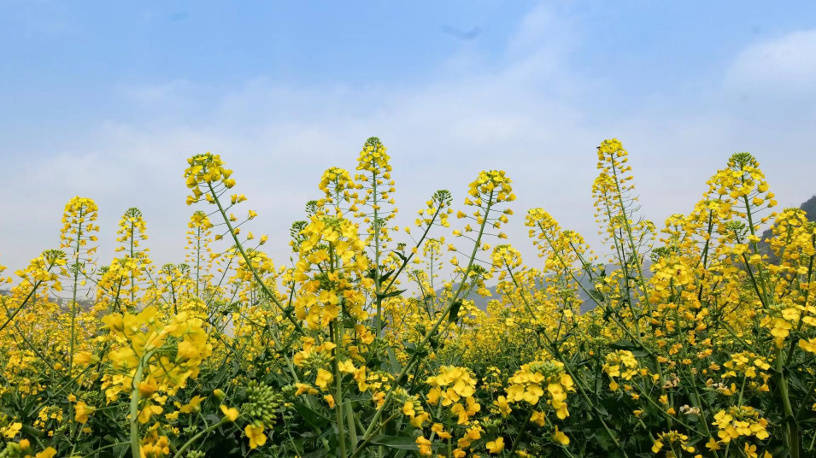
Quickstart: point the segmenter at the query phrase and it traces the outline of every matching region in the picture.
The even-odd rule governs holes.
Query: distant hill
[[[67,310],[69,307],[71,302],[71,298],[51,297],[50,301],[51,300],[61,307],[63,310]],[[82,309],[87,310],[91,308],[94,304],[93,300],[82,298],[78,298],[77,303]],[[0,296],[7,296],[11,294],[11,291],[8,289],[0,289]]]
[[[816,195],[815,195],[801,205],[800,208],[806,212],[808,220],[812,221],[816,221]]]
[[[475,306],[482,310],[486,310],[488,302],[491,300],[500,298],[495,285],[486,287],[491,293],[490,297],[482,296],[473,291],[465,298],[473,301]],[[816,195],[801,204],[799,208],[806,212],[807,217],[809,221],[816,221]],[[769,255],[771,262],[776,262],[775,256],[771,252],[765,240],[769,239],[772,234],[770,229],[764,231],[762,237],[761,248],[765,253]],[[583,290],[579,289],[578,293],[583,302],[581,310],[585,312],[594,308],[594,304]],[[585,275],[583,275],[578,279],[588,292],[593,289],[593,285]],[[80,299],[77,301],[81,307],[86,309],[93,305],[93,301]],[[57,303],[62,306],[67,306],[70,301],[62,298],[56,298]],[[648,260],[644,266],[644,273],[647,277],[651,276]],[[607,265],[606,269],[609,273],[617,268],[612,265]],[[0,290],[0,295],[9,295],[9,290]],[[437,294],[441,293],[440,289]]]
[[[495,285],[487,288],[493,296],[489,297],[481,296],[474,291],[466,298],[473,301],[475,306],[486,311],[489,300],[500,299]],[[801,204],[799,208],[805,211],[809,221],[816,221],[816,195]],[[577,292],[583,302],[580,311],[585,312],[593,309],[595,305],[581,288]],[[578,279],[587,291],[591,291],[594,287],[591,281],[584,275]],[[775,256],[771,252],[766,242],[762,242],[761,250],[768,254],[771,262],[776,262]],[[651,276],[650,264],[648,259],[644,266],[644,274],[647,278]],[[765,241],[771,237],[771,231],[769,229],[763,232],[762,240]],[[606,265],[606,271],[610,272],[618,268],[613,265]],[[437,291],[438,295],[442,291]]]
[[[778,260],[769,247],[767,241],[772,235],[771,229],[766,229],[762,235],[762,240],[760,243],[760,250],[769,257],[769,261],[772,263],[778,262]],[[816,222],[816,195],[815,195],[800,205],[801,210],[805,211],[807,219],[810,221]]]
[[[578,295],[582,301],[581,312],[586,312],[593,309],[596,305],[584,291],[592,291],[595,287],[586,274],[582,274],[577,278],[583,287],[577,290]],[[496,299],[500,299],[500,295],[497,291],[497,287],[495,285],[486,287],[491,292],[491,296],[488,297],[480,295],[473,291],[465,298],[473,301],[474,305],[481,310],[486,310],[489,301]],[[651,276],[651,272],[649,268],[650,263],[647,261],[644,267],[644,274],[647,278]],[[616,266],[610,264],[605,267],[607,273],[616,270]],[[442,290],[438,290],[437,295],[441,294]]]

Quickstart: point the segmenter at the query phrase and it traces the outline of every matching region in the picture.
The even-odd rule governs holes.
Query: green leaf
[[[308,407],[304,404],[297,401],[294,405],[295,409],[304,421],[314,428],[320,430],[325,429],[331,422],[326,418]]]
[[[415,440],[414,438],[405,436],[379,436],[372,439],[371,443],[374,445],[378,445],[400,450],[405,450],[418,451]]]
[[[380,282],[382,283],[386,282],[395,271],[395,270],[392,269],[380,275]]]
[[[377,295],[379,299],[384,299],[401,295],[401,294],[407,290],[403,289],[401,290],[393,290],[389,292],[385,293],[382,293]]]
[[[458,314],[462,305],[462,301],[461,300],[457,300],[457,301],[453,303],[450,309],[449,320],[449,322],[453,323],[457,321],[458,317]]]

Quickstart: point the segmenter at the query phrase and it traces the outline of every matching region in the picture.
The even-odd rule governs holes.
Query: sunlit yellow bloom
[[[232,407],[228,407],[222,403],[219,407],[224,416],[228,421],[233,422],[237,419],[240,413],[237,408]]]
[[[257,424],[259,425],[250,424],[245,427],[244,431],[249,440],[249,445],[251,449],[254,449],[265,444],[267,440],[267,436],[264,432],[264,427],[263,423]]]

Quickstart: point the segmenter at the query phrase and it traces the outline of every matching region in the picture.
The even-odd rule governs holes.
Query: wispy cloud
[[[756,43],[746,48],[736,57],[727,74],[727,84],[734,90],[746,93],[757,93],[770,96],[796,96],[807,95],[816,96],[816,29],[790,33],[773,39]]]

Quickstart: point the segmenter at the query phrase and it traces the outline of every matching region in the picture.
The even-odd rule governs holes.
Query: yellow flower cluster
[[[614,379],[619,377],[625,380],[631,380],[632,377],[637,374],[639,366],[638,362],[633,353],[627,350],[618,350],[606,355],[603,367],[604,372],[614,381]]]
[[[218,156],[208,152],[203,154],[198,154],[188,159],[188,167],[184,173],[187,188],[191,190],[191,195],[188,196],[186,201],[189,206],[201,200],[202,196],[209,202],[214,203],[213,196],[216,190],[221,190],[220,185],[227,189],[232,188],[235,184],[235,180],[231,178],[232,170],[224,168],[222,159]]]
[[[770,370],[770,364],[762,357],[750,352],[742,352],[732,355],[730,360],[722,365],[729,370],[722,374],[723,378],[742,376],[749,378],[755,378],[759,375],[766,379],[768,376],[764,371]]]
[[[136,253],[135,249],[139,247],[142,241],[147,240],[146,228],[146,224],[141,211],[137,208],[129,208],[123,215],[119,222],[119,228],[117,231],[117,241],[123,243],[115,250],[118,252],[130,250],[129,256],[136,257],[137,253],[143,255],[147,250],[140,250]]]
[[[91,234],[98,231],[99,227],[95,222],[98,217],[98,207],[92,199],[76,196],[66,204],[62,220],[63,226],[61,233],[61,248],[66,249],[74,249],[78,253],[91,242],[97,241],[97,236]],[[95,247],[89,247],[86,252],[90,255],[95,252]]]
[[[502,271],[502,272],[506,269],[512,269],[521,266],[522,262],[521,253],[516,249],[509,245],[499,245],[494,248],[492,256],[493,267]]]
[[[359,154],[357,170],[372,172],[378,174],[382,174],[384,179],[388,180],[390,177],[384,174],[389,174],[392,170],[390,163],[390,158],[385,147],[378,137],[370,137],[365,143]]]
[[[380,254],[385,252],[387,242],[391,241],[391,230],[388,226],[388,222],[394,218],[399,210],[395,207],[389,207],[396,204],[392,195],[395,191],[395,184],[391,175],[392,169],[390,162],[390,157],[380,139],[376,137],[370,137],[364,144],[359,154],[357,169],[360,172],[355,175],[359,189],[364,189],[364,195],[358,197],[352,209],[356,211],[355,216],[362,218],[363,222],[368,224],[366,242],[373,245],[375,262],[379,263]],[[399,229],[395,226],[394,231]]]
[[[212,346],[208,341],[208,337],[200,321],[190,318],[184,311],[166,321],[156,307],[150,306],[135,314],[127,312],[120,314],[111,314],[103,317],[103,321],[110,332],[110,336],[113,346],[108,355],[113,367],[119,370],[118,374],[106,376],[103,385],[109,403],[117,399],[120,393],[129,390],[135,383],[142,398],[149,398],[158,392],[173,393],[186,386],[187,380],[198,375],[202,361],[212,353]],[[161,412],[161,408],[148,407],[143,413],[141,419],[144,424],[153,413]]]
[[[348,171],[338,167],[331,167],[324,172],[319,183],[319,189],[324,192],[326,199],[338,206],[341,201],[349,202],[352,198],[351,192],[357,188]]]
[[[430,405],[440,405],[446,407],[450,406],[450,411],[458,418],[457,423],[461,425],[467,424],[470,418],[481,410],[481,406],[474,397],[476,381],[466,368],[454,366],[442,366],[439,370],[438,374],[427,378],[425,383],[432,387],[427,394],[427,400]]]
[[[511,202],[515,200],[516,196],[512,193],[511,180],[506,175],[505,171],[500,170],[480,171],[478,178],[469,184],[468,194],[476,204],[480,203],[485,204],[489,201],[493,203]]]
[[[311,329],[324,328],[340,316],[341,311],[357,320],[364,320],[368,314],[364,311],[365,298],[360,289],[372,286],[372,279],[363,275],[368,267],[368,260],[363,251],[364,244],[357,235],[358,226],[346,219],[315,215],[301,233],[304,237],[299,249],[300,256],[295,268],[294,279],[301,284],[300,293],[295,301],[295,308],[298,319],[304,320]]]
[[[740,406],[718,411],[714,416],[714,420],[713,425],[717,426],[718,430],[718,436],[721,442],[727,443],[742,436],[748,437],[753,436],[760,440],[764,440],[768,438],[769,434],[767,430],[768,422],[766,419],[761,417],[760,412],[753,408],[748,406]]]
[[[656,454],[660,452],[664,447],[672,450],[676,447],[689,453],[693,453],[696,451],[694,447],[688,444],[688,436],[675,430],[659,433],[653,443],[652,452]],[[674,456],[673,452],[667,452],[667,456]]]
[[[562,420],[569,416],[566,400],[568,393],[575,391],[573,379],[564,372],[564,365],[559,361],[535,361],[524,365],[509,378],[506,392],[507,402],[512,403],[523,401],[533,406],[537,406],[545,393],[545,387],[547,394],[547,402],[555,411],[557,417]]]

